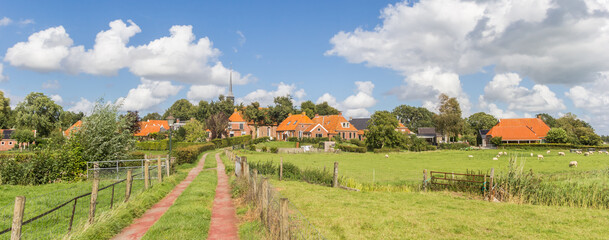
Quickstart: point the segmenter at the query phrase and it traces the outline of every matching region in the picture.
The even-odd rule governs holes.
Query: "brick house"
[[[79,120],[67,129],[68,130],[63,131],[63,136],[69,138],[72,133],[79,131],[82,125],[82,122],[83,121]]]
[[[349,140],[352,139],[359,139],[358,130],[348,121],[342,116],[342,112],[337,115],[320,116],[316,114],[314,118],[312,119],[314,123],[323,127],[327,132],[327,137],[331,139],[335,136],[339,136],[343,139]],[[320,129],[319,130],[319,126],[316,130],[314,125],[312,131],[308,131],[312,137],[316,137]]]
[[[300,114],[291,114],[283,121],[279,125],[276,130],[277,134],[277,139],[282,140],[287,140],[288,137],[299,137],[297,138],[309,137],[305,133],[307,129],[315,123],[305,114],[307,113],[304,112]]]
[[[139,126],[140,124],[140,130],[133,135],[136,137],[147,137],[152,133],[157,133],[164,132],[169,130],[169,125],[167,120],[149,120],[145,121],[138,122]]]
[[[236,109],[235,109],[233,113],[229,118],[228,129],[227,127],[228,136],[231,137],[236,137],[240,136],[247,135],[252,132],[252,130],[241,113],[241,112]]]
[[[289,137],[306,138],[327,137],[331,139],[335,136],[339,136],[344,139],[354,139],[358,138],[358,130],[349,123],[342,115],[343,114],[322,116],[317,115],[312,119],[308,118],[305,112],[298,114],[291,115],[281,123],[279,125],[277,129],[278,139],[285,140]]]
[[[23,143],[19,144],[17,140],[13,139],[12,140],[12,135],[15,131],[15,129],[0,129],[0,151],[7,151],[12,149],[16,147],[25,147],[29,146],[29,143]],[[36,137],[36,130],[32,130],[34,133],[34,137]]]
[[[518,118],[516,119],[500,119],[499,123],[492,128],[485,136],[489,142],[491,137],[502,137],[502,143],[543,143],[547,134],[550,129],[550,127],[545,124],[541,118]]]

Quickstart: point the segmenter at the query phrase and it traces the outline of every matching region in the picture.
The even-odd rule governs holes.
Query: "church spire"
[[[228,99],[234,102],[234,97],[232,89],[232,67],[231,65],[229,80],[229,94],[228,92],[227,99]]]

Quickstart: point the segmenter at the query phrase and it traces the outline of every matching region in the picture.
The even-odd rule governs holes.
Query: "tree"
[[[600,145],[602,142],[601,137],[596,134],[592,128],[584,127],[579,127],[574,130],[575,135],[576,135],[579,142],[579,144],[593,146]]]
[[[460,106],[456,98],[451,98],[444,94],[439,95],[440,104],[439,111],[441,113],[434,117],[434,122],[436,123],[436,127],[440,132],[448,137],[456,136],[462,132],[464,128],[465,121],[461,118],[461,111]]]
[[[122,117],[124,118],[124,120],[128,125],[128,130],[133,134],[138,132],[141,128],[140,123],[139,125],[140,120],[138,111],[128,111],[126,115]]]
[[[35,129],[40,136],[44,137],[48,136],[51,131],[57,127],[62,110],[62,107],[58,105],[48,97],[42,93],[33,92],[26,96],[23,102],[19,103],[15,109],[16,113],[17,128]]]
[[[556,119],[556,123],[557,127],[564,129],[566,131],[568,138],[568,142],[574,144],[586,144],[582,142],[597,142],[600,137],[595,134],[590,124],[580,119],[578,119],[576,115],[571,113],[567,113],[560,118]],[[581,137],[584,136],[584,138]]]
[[[188,142],[204,142],[206,139],[205,125],[201,122],[195,119],[191,119],[187,124],[180,128],[180,129],[184,129],[185,133],[185,141]]]
[[[127,157],[127,153],[134,149],[135,140],[129,130],[130,124],[126,118],[119,118],[118,110],[120,106],[116,105],[108,104],[103,103],[103,100],[98,100],[93,108],[91,115],[83,119],[83,123],[81,129],[70,138],[69,142],[78,142],[82,150],[82,158],[84,162],[124,159]]]
[[[189,120],[190,118],[194,117],[195,108],[188,100],[184,99],[179,99],[181,100],[178,100],[168,109],[166,111],[163,115],[162,119],[167,119],[170,115],[177,119],[185,120]]]
[[[322,103],[316,105],[315,108],[315,113],[321,115],[336,115],[340,113],[340,111],[335,108],[331,106],[326,102],[322,102]]]
[[[59,118],[60,126],[63,130],[67,129],[73,125],[75,123],[80,120],[84,117],[84,113],[82,112],[76,113],[69,111],[62,111]]]
[[[300,107],[301,111],[306,112],[306,114],[309,118],[313,118],[315,116],[316,110],[316,106],[312,101],[308,100],[309,101],[302,102]]]
[[[154,113],[149,113],[142,118],[142,121],[155,120],[161,120],[163,119],[161,115],[159,113],[153,112]]]
[[[201,100],[196,108],[194,116],[195,118],[196,119],[201,122],[205,122],[209,117],[212,113],[212,106],[207,101]]]
[[[434,127],[433,119],[435,114],[427,109],[422,107],[415,107],[407,105],[400,105],[393,109],[392,113],[398,117],[399,121],[405,125],[408,129],[416,133],[420,127]]]
[[[541,118],[543,122],[551,128],[553,128],[557,127],[557,123],[555,118],[550,115],[546,113],[540,113],[536,115],[537,118]]]
[[[492,115],[483,112],[479,112],[474,114],[473,114],[467,118],[467,122],[471,128],[477,132],[480,130],[489,129],[490,129],[496,125],[499,121]]]
[[[245,116],[248,121],[252,122],[253,125],[255,129],[255,136],[257,139],[258,135],[257,136],[259,126],[263,124],[267,124],[269,121],[268,115],[266,110],[261,108],[260,109],[260,104],[257,102],[253,102],[245,108]]]
[[[19,144],[24,143],[31,143],[35,141],[35,134],[32,130],[24,129],[17,129],[11,136],[11,138],[16,139]]]
[[[274,100],[275,106],[271,107],[269,112],[270,118],[273,122],[279,123],[286,119],[289,115],[295,112],[291,96],[289,95],[285,95],[287,96],[275,97]]]
[[[10,99],[5,97],[4,98],[4,94],[1,90],[0,93],[0,129],[9,128],[14,127],[8,124],[12,123],[11,122],[12,113],[10,106]]]
[[[568,141],[568,137],[567,133],[564,129],[560,128],[553,128],[549,130],[546,136],[545,140],[550,143],[565,143]]]
[[[218,112],[218,113],[211,115],[207,121],[207,126],[210,131],[211,131],[212,135],[212,139],[220,138],[227,135],[226,130],[226,129],[228,125],[228,116],[223,112]]]
[[[211,102],[210,107],[211,111],[209,116],[222,112],[228,116],[230,116],[234,111],[235,106],[233,102],[229,99],[222,95],[220,95],[217,102]]]
[[[366,139],[366,143],[369,149],[384,148],[392,148],[402,146],[404,142],[404,135],[394,130],[398,127],[398,121],[396,117],[391,113],[387,111],[376,111],[371,117],[369,121],[368,130],[365,134]]]
[[[490,140],[490,142],[496,146],[500,146],[502,143],[502,137],[500,136],[496,137],[492,137]]]

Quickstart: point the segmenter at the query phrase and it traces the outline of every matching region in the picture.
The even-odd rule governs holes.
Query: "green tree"
[[[465,121],[461,117],[462,112],[461,111],[460,106],[456,98],[451,98],[444,94],[439,95],[440,105],[439,110],[440,114],[434,116],[434,122],[436,123],[436,127],[442,134],[446,135],[449,142],[450,137],[454,137],[463,132]]]
[[[499,137],[492,137],[490,140],[490,142],[496,146],[498,146],[502,145],[502,137],[498,136]]]
[[[195,119],[191,119],[187,124],[180,128],[182,129],[183,128],[185,132],[185,141],[190,142],[204,142],[206,141],[205,126],[203,123]]]
[[[551,128],[553,128],[557,127],[557,123],[556,119],[547,113],[540,113],[536,115],[537,118],[541,118],[543,122]]]
[[[322,103],[316,105],[315,108],[315,113],[321,115],[336,115],[340,113],[340,111],[335,108],[331,106],[326,102],[322,102]]]
[[[208,101],[201,100],[196,107],[195,114],[195,119],[196,119],[200,122],[205,122],[209,117],[212,113],[212,108],[211,104],[207,102]]]
[[[222,112],[226,115],[229,116],[234,112],[235,105],[234,104],[230,99],[225,98],[225,96],[221,95],[220,95],[218,99],[218,101],[214,102],[212,101],[210,105],[210,110],[211,108],[210,114],[209,116]]]
[[[600,145],[602,142],[601,137],[596,134],[592,128],[586,127],[579,127],[574,130],[575,135],[576,135],[579,142],[579,144],[593,146]]]
[[[546,136],[545,140],[550,143],[565,143],[568,141],[568,137],[567,133],[564,129],[560,128],[553,128],[549,130]]]
[[[211,130],[212,135],[212,139],[220,138],[223,136],[227,136],[226,127],[227,129],[228,123],[228,118],[229,116],[223,112],[218,112],[218,113],[211,115],[208,119],[206,123],[207,123],[207,128]]]
[[[295,112],[291,96],[287,95],[288,96],[275,97],[274,100],[275,106],[270,107],[270,111],[269,112],[270,118],[273,122],[280,123],[284,120],[291,114]]]
[[[387,111],[376,111],[371,117],[369,121],[368,130],[365,134],[366,139],[366,143],[369,149],[386,148],[392,148],[396,147],[403,146],[404,142],[404,135],[394,130],[398,127],[398,121],[395,115]]]
[[[145,115],[142,119],[142,121],[155,120],[161,120],[163,119],[161,115],[159,113],[153,112],[154,113],[149,113]]]
[[[35,129],[40,136],[44,137],[48,136],[53,129],[58,128],[59,119],[62,111],[62,107],[58,105],[48,97],[42,93],[33,92],[26,96],[23,102],[19,103],[15,109],[17,126],[18,128]]]
[[[306,114],[309,118],[313,118],[315,116],[316,110],[316,106],[312,101],[308,100],[301,103],[300,110],[304,112],[306,112]]]
[[[8,124],[12,123],[11,122],[12,112],[10,106],[10,99],[6,97],[4,97],[4,93],[0,90],[0,129],[9,128],[14,127]]]
[[[257,102],[253,102],[245,108],[245,114],[246,120],[252,122],[253,125],[255,129],[255,138],[257,138],[258,129],[260,125],[267,124],[270,122],[267,110],[265,109],[260,108],[260,104]]]
[[[139,125],[140,120],[138,111],[128,111],[126,115],[122,116],[123,120],[128,124],[128,130],[133,134],[139,132],[141,128],[140,123]]]
[[[128,152],[133,150],[135,142],[129,129],[130,125],[126,118],[119,118],[118,110],[120,106],[103,103],[103,99],[97,101],[90,116],[84,118],[81,129],[72,136],[69,141],[72,142],[77,141],[82,149],[82,158],[84,162],[109,160],[126,159]]]
[[[556,126],[565,130],[567,134],[568,138],[568,142],[574,144],[585,144],[581,141],[588,142],[593,142],[599,139],[595,137],[599,135],[594,134],[594,130],[592,129],[590,124],[580,119],[578,119],[576,115],[571,113],[567,113],[560,118],[556,119]],[[587,137],[580,138],[585,135]]]
[[[69,111],[62,111],[59,118],[60,126],[62,130],[66,130],[67,129],[75,123],[80,120],[84,117],[84,113],[82,112],[76,113]]]
[[[489,114],[483,112],[479,112],[474,114],[473,114],[467,118],[467,122],[471,128],[477,132],[477,131],[486,129],[486,130],[490,129],[496,125],[499,121],[493,116]]]
[[[195,108],[188,100],[184,99],[179,99],[181,100],[178,100],[168,109],[166,111],[163,115],[163,119],[167,119],[170,115],[177,119],[184,121],[188,120],[193,117],[195,112]]]
[[[415,107],[407,105],[400,105],[393,109],[392,113],[398,117],[399,121],[405,125],[408,129],[416,133],[420,127],[434,127],[433,119],[435,114],[427,109],[422,107]]]
[[[12,138],[16,140],[19,144],[24,143],[31,143],[35,141],[35,134],[32,130],[24,129],[17,129],[11,136]]]

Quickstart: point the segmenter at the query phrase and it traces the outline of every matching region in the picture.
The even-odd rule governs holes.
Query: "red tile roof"
[[[81,128],[82,122],[83,121],[79,120],[66,130],[64,132],[64,136],[70,136],[72,132],[76,132],[77,131]]]
[[[169,130],[169,125],[167,120],[149,120],[145,122],[141,122],[137,123],[140,125],[140,129],[136,134],[135,132],[134,136],[139,136],[139,137],[143,136],[147,136],[151,133],[157,133],[161,131],[161,127],[165,130]]]
[[[277,132],[282,131],[294,131],[296,128],[298,124],[310,124],[314,123],[311,119],[307,117],[305,112],[304,112],[300,114],[291,115],[282,122],[279,125],[276,130]]]
[[[235,109],[233,114],[229,117],[229,122],[246,122],[243,117],[241,113]]]
[[[504,140],[539,140],[545,138],[547,134],[550,129],[541,119],[537,118],[521,118],[517,119],[501,119],[499,123],[490,130],[487,134],[496,137],[500,136]]]
[[[400,132],[408,133],[408,134],[412,133],[406,126],[401,123],[399,123],[398,130]]]
[[[350,131],[357,132],[358,130],[351,124],[341,115],[329,115],[325,116],[316,116],[313,118],[313,122],[321,124],[324,128],[328,130],[328,133],[332,134],[336,134],[338,130],[339,131]],[[347,127],[343,127],[342,123],[349,123]]]

